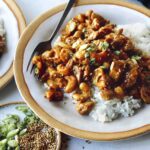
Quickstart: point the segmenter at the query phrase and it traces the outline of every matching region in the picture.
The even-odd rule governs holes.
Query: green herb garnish
[[[97,59],[93,58],[90,60],[90,64],[93,65],[95,64],[96,60]]]
[[[90,52],[94,51],[94,48],[90,47],[89,48],[88,46],[87,51]]]
[[[87,31],[87,29],[85,28],[81,31],[84,33],[88,32]]]
[[[120,55],[121,52],[118,50],[117,50],[113,52],[117,55]]]
[[[37,67],[34,69],[34,72],[37,76],[39,73],[39,69]]]
[[[89,58],[90,57],[90,53],[86,52],[85,54],[85,58]]]
[[[101,67],[99,68],[106,69],[106,66],[102,65],[103,66],[99,66]]]
[[[109,47],[109,43],[107,42],[101,42],[100,44],[100,48],[101,46],[102,51],[106,51],[108,48]]]
[[[87,49],[88,52],[92,52],[96,50],[96,46],[93,42]]]
[[[138,60],[142,59],[141,58],[140,56],[136,55],[134,56],[132,56],[131,59]]]

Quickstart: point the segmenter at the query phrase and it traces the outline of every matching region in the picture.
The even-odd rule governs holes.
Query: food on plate
[[[57,142],[57,134],[54,128],[52,128],[41,121],[28,107],[24,105],[19,105],[21,106],[17,106],[16,109],[25,115],[24,119],[22,120],[19,115],[15,114],[9,114],[7,117],[0,121],[0,150],[4,150],[8,149],[13,150],[27,150],[25,149],[32,150],[30,149],[40,150],[44,149],[45,150],[56,150]]]
[[[149,44],[150,36],[150,21],[149,23],[147,22],[148,23],[143,24],[145,23],[136,23],[132,24],[120,25],[118,26],[119,30],[121,28],[125,29],[123,30],[123,34],[132,40],[132,42],[136,48],[138,48],[143,54],[148,55],[150,56],[150,42]],[[135,30],[136,28],[136,32]]]
[[[80,14],[71,19],[66,25],[62,32],[62,34],[56,42],[51,50],[46,50],[41,55],[35,56],[32,61],[35,66],[35,75],[47,87],[47,91],[45,93],[45,97],[50,101],[62,101],[65,93],[72,93],[72,97],[76,102],[76,110],[82,115],[90,114],[94,119],[102,122],[111,121],[120,116],[131,116],[134,114],[135,110],[140,108],[142,103],[150,104],[150,56],[141,53],[141,45],[136,47],[137,42],[133,42],[131,36],[124,35],[125,31],[122,27],[118,27],[107,20],[100,15],[95,13],[91,9],[84,14]],[[148,38],[150,32],[144,34]]]
[[[0,20],[0,57],[5,50],[6,43],[5,36],[5,31],[4,27],[3,22],[4,21]]]

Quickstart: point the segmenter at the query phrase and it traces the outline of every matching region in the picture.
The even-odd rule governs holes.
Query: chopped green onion
[[[95,64],[96,59],[94,58],[93,57],[90,61],[91,66],[92,65]]]
[[[19,150],[19,146],[18,145],[15,149],[15,150]]]
[[[136,55],[134,56],[132,56],[131,59],[138,60],[142,59],[141,58],[140,56]]]
[[[0,150],[5,150],[6,149],[7,139],[4,139],[0,141]]]
[[[18,115],[7,115],[7,117],[2,121],[7,124],[14,123],[18,122],[20,120]]]
[[[118,50],[117,50],[113,52],[117,55],[120,55],[121,52]]]
[[[85,58],[89,58],[90,56],[90,55],[87,51],[85,54]]]
[[[95,43],[91,43],[90,46],[90,47],[95,48],[96,48],[96,44]]]
[[[137,65],[137,60],[135,59],[131,59],[135,65],[136,63]]]
[[[9,140],[8,143],[9,146],[13,148],[17,147],[18,145],[18,141],[14,140]]]
[[[102,65],[104,66],[100,66],[100,68],[105,69],[106,69],[106,66]]]
[[[24,113],[27,113],[29,110],[30,109],[26,106],[17,106],[16,109]]]
[[[16,129],[14,130],[13,130],[9,132],[8,131],[7,138],[15,137],[14,136],[18,134],[19,130],[20,129]]]
[[[34,70],[35,74],[38,75],[39,73],[39,69],[36,67]]]
[[[26,134],[27,130],[27,128],[23,129],[22,131],[20,131],[19,135],[22,136],[25,134]]]
[[[85,28],[81,31],[85,33],[87,32],[87,29]]]
[[[106,51],[108,48],[109,47],[109,43],[107,42],[101,42],[100,44],[100,48],[101,46],[102,51]]]
[[[96,50],[96,45],[93,43],[91,44],[90,45],[87,49],[88,52],[92,52]]]
[[[89,52],[91,52],[95,50],[91,47],[88,47],[87,50]]]

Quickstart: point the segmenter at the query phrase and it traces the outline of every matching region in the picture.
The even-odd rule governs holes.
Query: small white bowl
[[[0,105],[0,120],[6,117],[7,114],[15,114],[19,115],[19,116],[22,120],[24,116],[23,113],[19,113],[18,110],[15,109],[16,106],[23,104],[24,106],[24,104],[27,105],[23,102],[13,102],[11,103],[7,103]],[[56,150],[60,150],[61,144],[61,133],[56,129],[55,129],[57,136],[56,134],[57,144]]]

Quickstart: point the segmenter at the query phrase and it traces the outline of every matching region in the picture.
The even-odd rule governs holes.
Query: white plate
[[[15,61],[15,76],[18,87],[22,95],[25,100],[30,106],[39,116],[42,119],[46,122],[66,133],[77,137],[98,140],[109,140],[120,139],[130,137],[147,131],[147,128],[139,128],[150,123],[150,114],[149,112],[150,106],[146,106],[141,110],[134,116],[129,118],[125,118],[119,119],[110,123],[103,124],[95,121],[88,116],[80,116],[75,109],[75,107],[72,102],[72,98],[68,99],[65,98],[66,104],[64,104],[64,101],[57,103],[51,103],[44,98],[44,93],[45,89],[30,73],[26,71],[27,64],[32,53],[37,44],[44,40],[48,40],[62,13],[63,12],[58,12],[64,8],[61,6],[47,12],[38,18],[33,22],[28,27],[20,40],[17,50]],[[118,1],[109,1],[111,0],[101,2],[96,0],[90,1],[84,1],[80,0],[78,4],[83,4],[85,5],[75,7],[71,11],[69,15],[66,19],[66,22],[77,14],[83,13],[87,10],[92,9],[97,13],[102,15],[107,19],[116,24],[126,24],[138,22],[146,22],[150,20],[149,17],[141,13],[142,12],[148,15],[150,15],[149,11],[141,7]],[[21,60],[17,61],[20,56]],[[100,4],[104,2],[106,4]],[[122,4],[124,6],[118,6]],[[135,11],[137,10],[141,11],[141,12]],[[20,71],[18,75],[18,70]],[[147,127],[150,129],[150,126]]]
[[[9,82],[9,81],[13,76],[12,69],[12,65],[14,57],[14,56],[18,42],[20,34],[23,30],[25,27],[25,21],[23,16],[21,12],[15,2],[11,0],[3,0],[5,1],[0,0],[0,19],[2,19],[4,23],[4,26],[6,34],[6,50],[2,55],[0,58],[0,88],[1,88]]]

